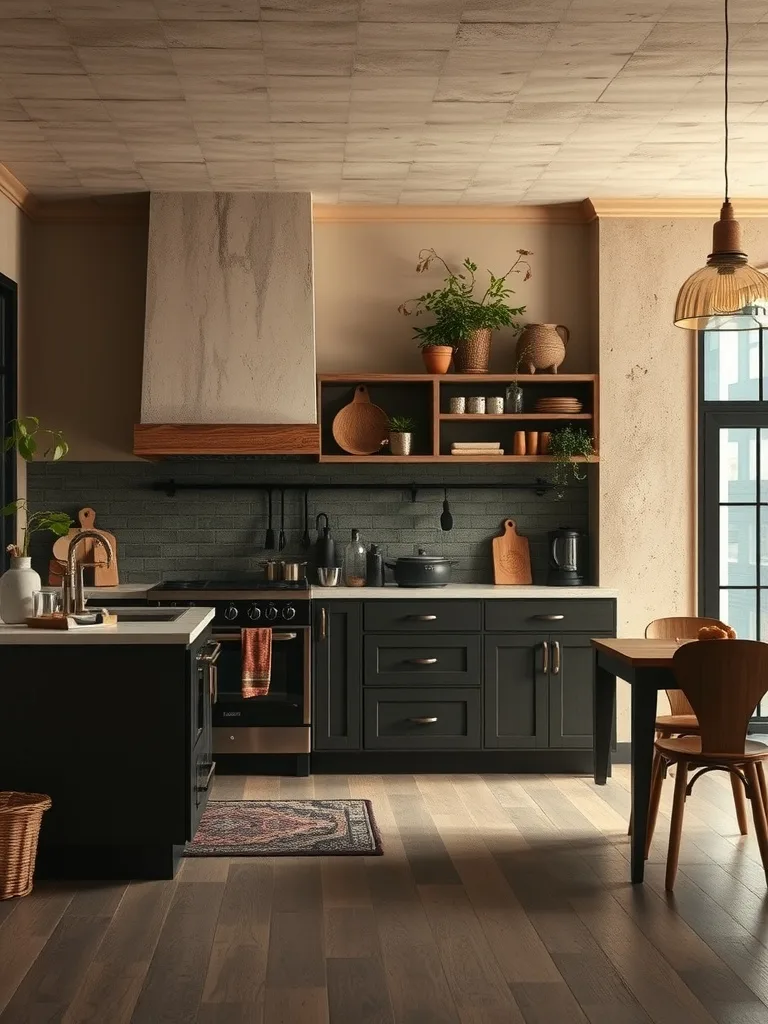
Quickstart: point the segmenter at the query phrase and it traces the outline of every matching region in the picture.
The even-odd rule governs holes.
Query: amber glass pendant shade
[[[768,328],[768,276],[749,265],[746,254],[741,249],[741,233],[730,202],[726,201],[721,208],[720,220],[713,227],[713,250],[707,260],[707,265],[693,273],[684,283],[677,297],[674,320],[676,326],[693,330],[727,331],[750,330],[763,326]]]

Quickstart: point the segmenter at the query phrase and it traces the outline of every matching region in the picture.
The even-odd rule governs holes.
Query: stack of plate
[[[537,399],[535,407],[535,411],[545,413],[572,414],[579,413],[583,407],[583,403],[577,399],[572,397],[546,397]]]

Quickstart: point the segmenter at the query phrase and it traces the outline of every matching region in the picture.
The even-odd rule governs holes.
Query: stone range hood
[[[153,193],[151,197],[141,419],[134,432],[134,454],[152,457],[199,454],[313,454],[319,451],[315,366],[311,198],[309,193]]]

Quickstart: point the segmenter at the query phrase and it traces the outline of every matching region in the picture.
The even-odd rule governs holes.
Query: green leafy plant
[[[38,438],[41,434],[47,438],[42,452],[43,458],[48,458],[52,461],[58,461],[66,456],[70,448],[61,431],[41,427],[39,418],[32,416],[11,420],[8,425],[9,431],[3,442],[3,451],[8,452],[15,447],[21,458],[28,462],[34,461],[39,451]],[[23,528],[23,538],[21,546],[9,545],[7,550],[16,557],[29,557],[31,537],[37,532],[49,531],[58,537],[66,536],[73,521],[69,515],[61,512],[45,511],[30,513],[26,499],[19,499],[9,503],[0,510],[0,515],[11,516],[21,512],[26,513],[26,524]]]
[[[489,283],[479,300],[475,295],[476,277],[478,265],[468,258],[464,260],[460,270],[454,271],[434,248],[420,250],[416,271],[421,274],[428,271],[434,262],[442,265],[445,275],[442,287],[405,302],[397,309],[404,316],[433,314],[435,323],[414,328],[414,335],[420,348],[441,345],[453,346],[469,337],[473,331],[484,328],[495,329],[509,326],[517,333],[522,326],[514,319],[525,312],[525,306],[513,307],[506,302],[513,293],[507,282],[512,274],[522,274],[525,282],[531,277],[532,272],[527,257],[533,254],[525,249],[517,249],[517,258],[505,274],[499,277],[488,271]]]
[[[405,416],[392,416],[389,420],[389,428],[392,433],[409,433],[413,431],[415,423],[412,418]]]
[[[588,460],[595,455],[593,438],[585,428],[568,425],[552,431],[547,453],[554,459],[553,479],[557,496],[562,498],[570,478],[580,481],[586,479],[586,474],[581,468],[581,464],[575,460],[581,458]]]

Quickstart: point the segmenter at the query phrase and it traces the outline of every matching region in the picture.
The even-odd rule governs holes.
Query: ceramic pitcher
[[[567,327],[557,324],[528,324],[521,333],[517,346],[517,360],[521,371],[533,374],[536,370],[556,373],[565,358],[566,348],[570,333]]]
[[[17,557],[10,560],[10,567],[0,578],[0,620],[7,624],[20,624],[34,614],[33,594],[41,589],[41,579],[38,573],[31,569],[31,557]]]

